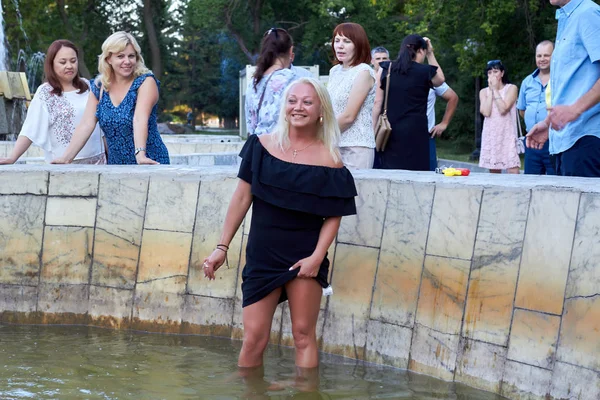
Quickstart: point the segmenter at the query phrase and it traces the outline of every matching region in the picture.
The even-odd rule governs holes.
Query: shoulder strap
[[[267,79],[265,83],[265,86],[261,95],[258,106],[256,115],[258,119],[259,113],[261,108],[265,93],[268,87],[268,83],[272,77],[279,69],[272,72]]]
[[[388,99],[389,87],[391,75],[392,64],[390,63],[389,67],[388,68],[388,72],[386,82],[386,87],[384,97],[385,95],[384,106],[384,110],[383,115],[387,115],[387,109]]]
[[[517,130],[517,134],[518,138],[519,138],[523,137],[522,128],[518,108],[517,110],[514,104],[513,107],[515,107],[516,114]]]

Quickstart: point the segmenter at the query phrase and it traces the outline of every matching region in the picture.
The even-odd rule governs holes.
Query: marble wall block
[[[47,201],[45,225],[77,226],[94,227],[96,215],[97,198],[56,197],[49,197]]]
[[[99,177],[99,172],[69,171],[52,171],[50,175],[49,187],[48,192],[49,196],[73,196],[94,197],[98,195]]]
[[[584,297],[567,299],[565,303],[565,309],[561,328],[557,359],[561,361],[577,365],[600,372],[600,295],[596,295],[591,297]]]
[[[576,192],[549,190],[533,190],[525,237],[515,305],[519,307],[558,315],[562,314],[563,300],[567,278],[573,241],[570,239],[573,237],[580,194]]]
[[[7,157],[7,155],[9,155],[8,147],[3,143],[0,143],[0,157],[5,158],[3,157]]]
[[[200,183],[197,176],[188,176],[156,175],[151,177],[149,187],[144,228],[167,231],[188,232],[192,232],[198,196],[198,190]]]
[[[500,190],[485,190],[481,210],[471,271],[463,329],[463,336],[503,346],[507,345],[515,293],[527,216],[530,195],[528,191]]]
[[[600,372],[591,370],[560,362],[556,362],[552,378],[552,386],[550,394],[557,399],[597,400],[600,399]]]
[[[458,360],[455,376],[455,381],[483,390],[489,391],[495,393],[499,393],[506,361],[506,347],[491,344],[468,339],[463,337],[460,342]]]
[[[39,279],[40,265],[40,255],[42,247],[43,226],[46,198],[41,196],[21,195],[9,196],[0,195],[0,283],[25,284],[37,285]]]
[[[417,309],[416,322],[437,331],[450,334],[460,334],[469,274],[470,262],[465,260],[431,256],[426,256]]]
[[[600,294],[600,269],[598,265],[600,258],[600,195],[589,193],[582,193],[581,197],[571,260],[570,270],[567,284],[566,297],[583,296],[590,296],[596,294]]]
[[[93,228],[52,226],[45,227],[44,242],[44,250],[42,256],[42,266],[41,281],[47,283],[80,284],[88,284],[91,264],[93,237]]]
[[[407,369],[409,360],[412,332],[412,329],[375,320],[370,320],[368,326],[367,332],[366,361],[400,368]]]
[[[186,281],[186,276],[174,276],[166,278],[137,283],[135,290],[131,325],[133,329],[137,329],[155,332],[172,333],[179,333],[181,328],[183,306],[185,298],[184,296]]]
[[[94,246],[94,252],[92,270],[91,283],[95,285],[106,286],[124,289],[131,289],[135,286],[140,247],[120,237],[114,235],[102,229],[97,228],[95,231]]]
[[[90,290],[89,301],[89,312],[90,324],[115,329],[128,329],[130,321],[133,303],[133,290],[93,286],[88,289]]]
[[[419,289],[425,254],[425,248],[433,200],[434,186],[414,183],[391,183],[386,216],[377,272],[377,276],[370,318],[394,324],[412,327],[414,322]]]
[[[37,305],[37,287],[33,286],[9,285],[4,285],[0,284],[0,320],[2,320],[2,312],[32,313],[36,311]]]
[[[231,299],[225,299],[191,295],[185,295],[182,319],[182,333],[187,334],[198,334],[215,336],[230,337],[232,328],[231,325],[233,316],[235,300]]]
[[[4,194],[11,195],[24,194],[43,195],[48,193],[48,171],[29,171],[25,172],[19,171],[8,171],[3,171],[0,175],[0,195]]]
[[[513,361],[517,361],[538,367],[548,369],[552,369],[554,362],[554,358],[560,324],[560,317],[549,315],[527,310],[515,309],[514,313],[507,358]]]
[[[38,302],[37,311],[42,312],[41,323],[48,324],[88,324],[89,293],[89,286],[84,284],[79,285],[75,285],[48,283],[40,283],[38,291]]]
[[[360,359],[364,359],[364,350],[366,343],[366,335],[377,263],[378,249],[350,245],[338,243],[334,263],[335,267],[332,278],[333,295],[330,297],[323,336],[323,351],[338,354]]]
[[[449,381],[453,380],[458,355],[459,335],[442,333],[416,323],[413,332],[409,365],[409,370],[429,375],[441,379]]]
[[[389,184],[388,180],[372,180],[357,180],[356,185],[359,196],[355,197],[357,211],[357,215],[343,217],[341,223],[337,238],[338,242],[375,247],[380,247],[386,208],[388,198]]]
[[[427,254],[441,256],[471,260],[478,221],[482,190],[478,188],[450,187],[444,187],[438,184],[436,188],[427,245]]]
[[[193,294],[224,298],[233,298],[238,274],[237,268],[240,263],[240,255],[243,227],[240,227],[229,245],[228,256],[230,268],[228,270],[224,264],[219,270],[214,281],[205,280],[202,266],[204,259],[212,253],[219,242],[228,206],[237,185],[237,179],[226,179],[224,180],[212,180],[202,181],[198,198],[198,207],[197,207],[188,285],[188,293]]]
[[[172,232],[149,230],[144,230],[138,271],[137,282],[146,282],[159,279],[163,279],[175,276],[187,276],[192,237],[191,233]]]
[[[547,396],[550,392],[552,377],[552,371],[508,360],[506,362],[500,393],[501,395],[513,400],[548,400]]]
[[[101,174],[98,198],[98,211],[96,227],[135,245],[140,245],[146,205],[148,186],[148,177],[139,175],[115,174]]]

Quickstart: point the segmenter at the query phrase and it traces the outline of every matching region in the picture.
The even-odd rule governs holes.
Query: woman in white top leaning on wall
[[[13,164],[23,155],[33,143],[44,150],[46,163],[50,163],[53,159],[61,156],[69,144],[73,133],[83,115],[87,103],[89,92],[89,82],[79,76],[78,65],[78,51],[75,45],[67,40],[56,40],[49,47],[46,55],[44,68],[46,82],[39,86],[28,109],[27,116],[11,154],[6,158],[0,158],[0,164]],[[73,163],[86,164],[106,164],[105,148],[100,128],[96,126],[91,138],[79,153]]]
[[[372,120],[372,113],[375,97],[375,73],[369,64],[371,59],[369,42],[366,33],[360,24],[353,23],[343,23],[334,28],[332,46],[337,64],[330,71],[327,87],[331,97],[335,114],[341,131],[340,150],[343,163],[347,168],[368,169],[373,168],[375,141]]]

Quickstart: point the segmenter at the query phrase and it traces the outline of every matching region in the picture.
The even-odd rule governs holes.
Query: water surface
[[[247,376],[241,378],[236,363],[241,342],[211,337],[149,334],[108,330],[90,327],[58,326],[18,326],[0,325],[0,399],[217,399],[407,399],[418,400],[441,399],[472,400],[502,400],[499,396],[397,369],[366,364],[335,356],[323,355],[319,370],[311,375],[310,371],[300,371],[305,377],[298,377],[294,362],[292,349],[270,345],[266,353],[264,371],[245,371]]]

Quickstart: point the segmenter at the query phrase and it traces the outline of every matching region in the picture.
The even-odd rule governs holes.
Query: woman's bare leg
[[[242,347],[238,361],[238,366],[246,368],[261,366],[263,362],[263,354],[268,344],[271,332],[272,319],[277,306],[282,289],[278,288],[259,301],[243,308],[243,322],[244,334]]]
[[[322,293],[322,289],[315,279],[297,278],[286,284],[286,291],[288,296],[292,327],[296,353],[296,366],[304,368],[312,368],[317,367],[319,362],[316,335],[316,327]]]

